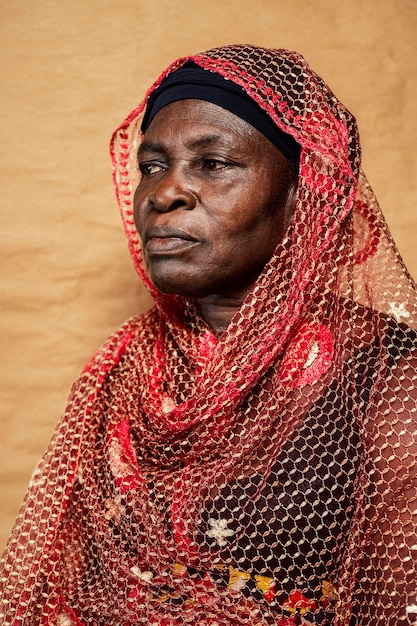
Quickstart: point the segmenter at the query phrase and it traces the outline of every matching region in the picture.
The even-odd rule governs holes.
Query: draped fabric
[[[360,164],[360,146],[354,118],[298,53],[243,45],[223,47],[175,61],[152,86],[147,97],[167,75],[189,60],[242,86],[280,128],[301,144],[297,197],[292,223],[225,332],[217,339],[202,318],[194,300],[159,293],[148,280],[133,216],[133,193],[139,179],[136,156],[146,98],[113,135],[111,146],[115,187],[132,256],[139,273],[155,299],[154,309],[125,323],[92,358],[73,387],[68,406],[45,455],[35,472],[2,562],[2,625],[104,626],[167,625],[255,626],[330,625],[394,626],[417,623],[417,550],[416,287],[402,262]]]

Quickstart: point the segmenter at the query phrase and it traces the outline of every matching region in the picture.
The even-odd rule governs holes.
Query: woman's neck
[[[234,315],[240,308],[248,292],[248,288],[243,291],[227,295],[212,295],[196,299],[203,317],[205,321],[210,327],[215,335],[219,336],[225,331]]]

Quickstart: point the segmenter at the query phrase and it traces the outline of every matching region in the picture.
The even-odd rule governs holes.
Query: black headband
[[[216,73],[205,70],[192,62],[188,62],[183,66],[167,76],[149,98],[141,126],[141,130],[145,132],[155,116],[161,109],[170,103],[186,99],[195,99],[208,101],[229,111],[242,119],[258,130],[278,148],[287,158],[295,163],[299,163],[300,145],[290,135],[280,130],[267,114],[240,86]]]

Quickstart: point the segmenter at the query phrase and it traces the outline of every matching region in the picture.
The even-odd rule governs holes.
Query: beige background
[[[0,550],[8,534],[34,465],[44,449],[64,405],[69,386],[93,351],[124,319],[149,305],[130,262],[112,191],[107,147],[111,132],[141,98],[145,90],[164,66],[180,55],[221,44],[249,42],[271,47],[288,47],[301,51],[358,118],[362,139],[365,168],[412,275],[417,277],[416,224],[417,126],[415,122],[417,81],[416,65],[417,2],[413,0],[159,0],[0,0],[1,168],[1,325]]]

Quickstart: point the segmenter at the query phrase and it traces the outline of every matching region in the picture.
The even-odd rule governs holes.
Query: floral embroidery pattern
[[[416,599],[416,603],[408,605],[406,608],[406,614],[410,623],[414,624],[417,623],[417,596]]]
[[[210,518],[208,522],[211,527],[211,529],[207,531],[207,537],[214,538],[220,547],[223,547],[227,545],[226,537],[231,537],[234,533],[233,531],[227,528],[227,524],[226,520]]]
[[[228,587],[236,591],[241,591],[245,587],[247,582],[250,578],[250,574],[248,572],[236,570],[231,566],[229,566],[229,582]]]
[[[152,572],[148,570],[146,571],[141,571],[139,567],[134,565],[131,569],[131,571],[138,579],[148,583],[152,582],[154,576]]]
[[[130,438],[130,428],[129,421],[126,419],[118,423],[109,425],[108,458],[109,464],[116,483],[122,494],[142,484],[142,478]],[[112,504],[108,502],[108,515],[112,517],[111,513],[113,509]]]
[[[272,603],[275,597],[275,581],[271,578],[266,576],[256,575],[254,577],[258,587],[262,591],[264,599],[269,603]]]
[[[401,322],[403,318],[404,319],[410,319],[410,314],[407,310],[404,303],[389,302],[389,308],[388,313],[395,318],[397,322]]]
[[[72,620],[68,615],[61,613],[62,614],[58,615],[57,622],[57,626],[74,626],[74,622]]]
[[[328,626],[331,622],[333,614],[333,607],[337,593],[333,584],[324,579],[321,584],[321,595],[316,595],[312,589],[305,583],[300,582],[286,597],[277,588],[274,578],[263,575],[255,574],[222,564],[217,564],[212,571],[203,573],[175,562],[170,572],[168,570],[159,576],[153,576],[152,572],[141,572],[139,568],[135,566],[130,570],[143,582],[149,582],[160,587],[159,593],[154,591],[148,596],[148,602],[160,604],[167,602],[182,603],[184,607],[189,606],[196,602],[201,603],[209,602],[208,592],[218,584],[224,585],[233,592],[241,593],[247,597],[252,597],[255,601],[263,598],[269,606],[281,614],[277,622],[278,626]],[[189,589],[191,596],[187,597],[168,585],[169,573],[173,581],[186,578],[191,583]],[[278,595],[281,600],[277,602]]]
[[[322,583],[322,595],[319,601],[316,600],[308,587],[301,584],[289,594],[288,599],[282,605],[283,612],[288,615],[278,622],[278,626],[284,626],[305,625],[325,623],[326,612],[328,615],[331,604],[336,600],[336,589],[332,584],[324,580]]]
[[[306,322],[302,323],[288,347],[282,361],[279,372],[281,380],[290,387],[297,388],[313,383],[317,380],[327,371],[330,366],[333,354],[333,337],[330,331],[326,326],[312,323]]]

